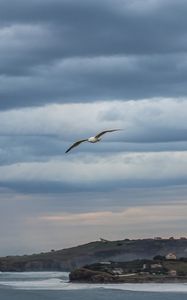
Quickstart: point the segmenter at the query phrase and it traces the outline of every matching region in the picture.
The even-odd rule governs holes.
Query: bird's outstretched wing
[[[80,140],[74,143],[67,149],[65,153],[69,152],[72,148],[76,147],[83,142],[87,141],[87,139],[83,139],[85,140]]]
[[[98,138],[106,133],[111,132],[122,130],[123,129],[113,129],[109,130],[106,130],[101,132],[94,137]]]

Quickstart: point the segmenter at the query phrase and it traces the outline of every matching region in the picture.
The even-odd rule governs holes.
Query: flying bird
[[[95,136],[85,139],[84,139],[77,141],[70,146],[66,151],[65,153],[67,153],[73,148],[78,146],[82,143],[85,142],[96,143],[100,141],[101,140],[101,136],[107,133],[122,130],[120,129],[113,129],[109,130],[105,130],[101,132]]]

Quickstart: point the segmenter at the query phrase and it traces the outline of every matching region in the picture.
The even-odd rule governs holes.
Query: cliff
[[[183,239],[174,239],[176,240],[168,239],[156,240],[152,239],[132,240],[124,239],[126,240],[114,241],[97,241],[71,248],[55,251],[53,250],[49,252],[30,255],[16,256],[0,257],[0,271],[48,271],[52,270],[69,271],[79,268],[87,264],[91,264],[103,261],[129,261],[139,259],[152,259],[155,255],[160,255],[164,256],[171,252],[175,252],[178,258],[183,257],[187,257],[187,240]]]

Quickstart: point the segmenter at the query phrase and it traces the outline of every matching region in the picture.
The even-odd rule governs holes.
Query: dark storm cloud
[[[123,58],[123,57],[92,59],[73,59],[52,67],[42,68],[27,76],[1,76],[0,81],[1,85],[0,90],[1,99],[0,106],[3,110],[13,107],[39,105],[52,102],[86,102],[103,99],[105,100],[122,99],[127,99],[132,98],[137,99],[153,97],[184,96],[187,94],[186,78],[187,76],[187,66],[184,62],[184,56],[180,57],[161,57],[137,57],[133,59]]]
[[[156,5],[153,1],[109,0],[100,1],[70,0],[47,0],[26,2],[22,0],[14,1],[9,1],[5,0],[1,2],[0,20],[2,25],[23,24],[42,24],[54,27],[54,33],[59,34],[66,55],[91,55],[100,54],[144,53],[172,52],[176,50],[183,50],[187,45],[185,41],[181,38],[186,36],[186,22],[185,10],[187,6],[186,1],[182,0],[177,1],[173,0],[157,1]],[[178,43],[174,43],[174,37],[178,39]]]
[[[18,1],[0,1],[0,18],[1,22],[0,35],[1,40],[0,77],[0,109],[6,109],[14,107],[39,105],[51,102],[86,102],[103,99],[111,100],[116,99],[127,99],[132,98],[136,99],[155,96],[183,96],[187,94],[185,78],[187,74],[186,58],[187,42],[187,24],[186,15],[187,3],[183,1],[101,1],[37,1]]]

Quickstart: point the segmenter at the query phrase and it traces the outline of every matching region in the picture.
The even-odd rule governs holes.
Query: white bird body
[[[107,133],[122,130],[120,129],[112,129],[108,130],[105,130],[101,132],[95,136],[89,137],[89,138],[77,141],[70,146],[66,151],[65,153],[69,152],[72,148],[76,147],[82,143],[85,142],[96,143],[100,141],[101,140],[101,136]]]
[[[88,139],[87,141],[91,143],[95,143],[100,141],[101,139],[102,138],[98,138],[94,136],[89,138]]]

